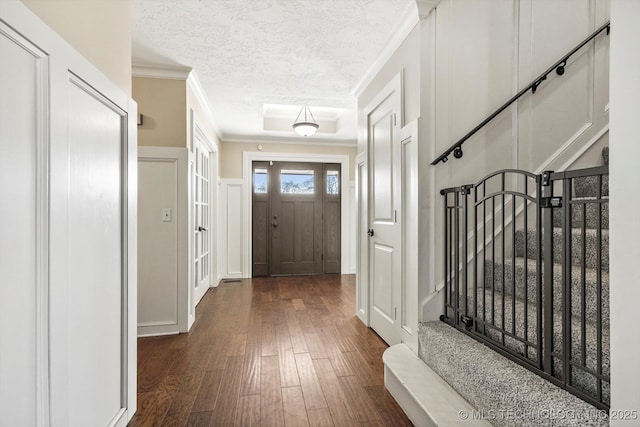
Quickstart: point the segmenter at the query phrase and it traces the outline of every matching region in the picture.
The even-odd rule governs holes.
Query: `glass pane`
[[[314,194],[314,170],[286,170],[282,169],[280,178],[281,187],[281,193],[300,194]]]
[[[267,194],[267,184],[268,180],[267,169],[254,169],[254,193],[261,194]]]
[[[327,171],[327,190],[326,190],[328,195],[338,195],[340,190],[339,187],[340,183],[339,176],[339,171]]]

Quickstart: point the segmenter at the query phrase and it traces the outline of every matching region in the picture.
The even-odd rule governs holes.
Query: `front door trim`
[[[251,277],[252,261],[251,246],[253,237],[251,224],[252,212],[252,161],[286,161],[320,163],[341,163],[341,168],[341,203],[343,208],[341,212],[341,274],[348,274],[350,263],[348,259],[349,249],[349,237],[351,233],[351,227],[349,227],[349,216],[350,190],[349,182],[350,176],[350,164],[349,155],[313,154],[284,153],[243,152],[243,199],[244,203],[243,216],[243,243],[242,247],[243,259],[243,277]]]

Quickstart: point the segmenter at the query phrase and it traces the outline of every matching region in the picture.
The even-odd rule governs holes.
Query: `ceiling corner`
[[[418,11],[416,8],[416,4],[412,1],[405,10],[401,24],[397,30],[385,45],[375,60],[351,92],[352,95],[357,98],[360,96],[390,58],[401,45],[419,21]]]

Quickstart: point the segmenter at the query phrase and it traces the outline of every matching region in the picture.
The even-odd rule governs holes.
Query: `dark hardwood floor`
[[[248,279],[238,283],[226,283],[209,290],[197,307],[197,319],[190,333],[163,337],[142,338],[138,339],[138,408],[130,426],[362,426],[411,426],[410,422],[385,388],[383,382],[382,353],[388,346],[355,316],[355,276],[326,275],[320,276],[264,278]]]

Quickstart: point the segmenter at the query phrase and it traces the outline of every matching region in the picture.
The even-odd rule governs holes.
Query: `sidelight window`
[[[331,170],[327,170],[326,183],[327,184],[326,193],[329,195],[336,195],[340,194],[340,186],[339,171]]]
[[[268,184],[268,172],[266,168],[255,168],[254,171],[254,193],[259,194],[265,194],[269,191],[267,190]]]

